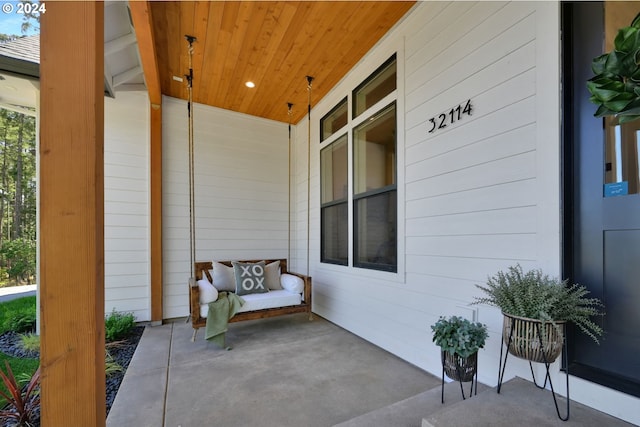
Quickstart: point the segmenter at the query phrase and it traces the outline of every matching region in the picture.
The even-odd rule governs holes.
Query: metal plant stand
[[[505,314],[505,326],[510,322],[509,332],[507,336],[503,331],[503,343],[506,338],[507,346],[507,351],[503,361],[502,355],[505,347],[501,345],[500,361],[498,377],[497,393],[500,393],[507,361],[509,353],[529,361],[530,369],[535,386],[541,389],[545,389],[548,381],[552,394],[558,418],[563,421],[568,421],[570,413],[569,376],[568,367],[566,329],[566,323],[559,323],[558,326],[562,328],[561,369],[564,370],[566,377],[566,415],[564,418],[560,413],[557,398],[551,378],[550,373],[550,366],[558,356],[549,355],[543,342],[540,324],[542,322],[534,321],[530,322],[535,330],[539,345],[530,346],[530,341],[527,346],[536,348],[536,357],[532,358],[526,356],[528,349],[515,348],[519,346],[514,342],[514,331],[517,327],[516,323],[527,319],[519,318]],[[542,386],[537,383],[532,365],[532,360],[540,363],[544,363],[546,371],[544,383]],[[549,344],[547,341],[547,348]]]
[[[445,373],[450,378],[459,382],[462,396],[464,401],[466,398],[462,383],[471,381],[471,387],[469,393],[470,398],[474,392],[474,386],[475,388],[475,393],[477,396],[477,352],[466,358],[464,358],[456,354],[451,354],[441,350],[442,368],[441,397],[441,403],[444,403],[444,393]]]

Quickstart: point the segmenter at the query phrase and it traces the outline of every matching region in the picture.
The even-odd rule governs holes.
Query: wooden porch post
[[[41,394],[41,423],[48,427],[89,426],[105,426],[104,264],[104,162],[103,153],[104,131],[103,2],[49,2],[41,20],[40,224],[41,238],[40,292],[42,389]]]
[[[151,232],[151,320],[155,323],[161,323],[163,319],[163,281],[162,210],[162,110],[161,105],[151,103],[150,110],[150,185],[151,198],[150,200]]]
[[[162,94],[154,39],[153,24],[149,1],[136,1],[128,3],[134,25],[150,103],[150,223],[151,235],[150,239],[151,285],[151,320],[155,323],[161,323],[163,319],[163,288],[162,203]]]

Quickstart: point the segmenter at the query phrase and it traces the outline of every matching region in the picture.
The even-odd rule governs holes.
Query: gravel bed
[[[144,326],[135,326],[128,337],[120,342],[115,346],[107,348],[111,355],[123,369],[123,371],[115,373],[106,378],[106,413],[108,415],[127,368],[132,358],[144,330]],[[39,352],[27,352],[21,347],[19,334],[10,331],[0,335],[0,351],[12,357],[25,358],[39,358]],[[0,419],[0,426],[4,427],[12,425],[4,423]],[[39,426],[39,421],[34,427]]]

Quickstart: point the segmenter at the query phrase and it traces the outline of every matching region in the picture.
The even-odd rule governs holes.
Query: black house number
[[[437,130],[446,128],[449,125],[451,125],[457,121],[461,120],[465,114],[472,116],[472,105],[469,98],[463,108],[462,104],[460,104],[456,107],[451,109],[448,113],[443,113],[429,119],[431,126],[429,133],[431,133]]]

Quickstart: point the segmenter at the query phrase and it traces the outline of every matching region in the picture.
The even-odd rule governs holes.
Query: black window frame
[[[354,257],[353,263],[354,267],[363,268],[373,270],[383,271],[397,273],[397,267],[398,242],[397,231],[397,184],[392,185],[371,191],[362,193],[357,196],[353,195],[353,259]],[[359,247],[357,235],[357,231],[359,228],[358,202],[362,200],[367,200],[381,195],[390,194],[395,193],[396,204],[395,219],[395,264],[388,264],[368,262],[359,262],[358,259]]]
[[[400,237],[398,233],[398,159],[398,100],[396,95],[391,101],[390,94],[397,93],[398,85],[397,52],[395,52],[374,71],[320,119],[319,124],[319,138],[320,144],[327,144],[320,151],[326,149],[344,136],[341,132],[346,132],[348,145],[348,156],[351,156],[351,162],[348,162],[348,168],[350,183],[346,198],[333,200],[323,203],[322,188],[320,192],[320,263],[339,265],[384,272],[398,273],[398,256],[400,248]],[[355,132],[370,119],[375,118],[393,106],[395,118],[394,147],[393,184],[356,194],[355,183]],[[358,204],[365,200],[389,194],[395,204],[387,206],[393,207],[394,211],[387,211],[390,219],[392,215],[394,224],[386,229],[391,238],[387,243],[393,246],[393,253],[385,247],[381,252],[384,260],[390,260],[394,264],[370,262],[371,256],[364,262],[358,262],[359,244],[359,216]],[[326,257],[325,252],[325,224],[328,208],[334,209],[337,205],[346,207],[346,236],[347,240],[346,245],[352,247],[347,252],[346,259]],[[364,110],[357,114],[357,94],[386,70],[395,63],[395,75],[394,88],[390,91],[374,101],[371,105],[366,105]],[[347,119],[346,124],[329,135],[324,134],[324,121],[342,107],[347,103]],[[373,111],[373,107],[377,105],[384,99],[390,100],[384,106]],[[321,153],[320,158],[320,179],[322,183],[322,157]],[[383,243],[384,235],[378,240]],[[377,237],[374,232],[373,239]],[[385,84],[389,77],[384,80]],[[364,238],[369,237],[368,233]]]
[[[320,137],[319,142],[320,140],[320,144],[333,135],[337,134],[342,130],[349,124],[348,103],[348,98],[346,95],[342,100],[337,103],[333,108],[320,119],[319,127]],[[331,134],[326,136],[324,134],[324,121],[341,108],[343,105],[347,107],[346,116],[346,121],[344,125]]]
[[[320,151],[320,168],[321,180],[320,203],[320,262],[323,263],[339,265],[349,265],[348,241],[349,231],[348,229],[349,225],[348,214],[349,192],[347,191],[345,198],[333,199],[328,202],[323,202],[322,181],[323,166],[322,163],[322,151],[326,150],[333,146],[344,138],[346,139],[347,167],[348,169],[348,132],[336,137],[335,140],[322,149]],[[347,252],[347,256],[345,260],[338,258],[325,257],[325,214],[328,209],[336,207],[337,206],[344,206],[347,210],[346,220],[347,232],[345,233]],[[349,172],[347,168],[347,177]]]
[[[354,267],[363,268],[374,270],[392,272],[397,272],[398,237],[397,234],[398,227],[397,190],[397,161],[398,151],[397,128],[397,100],[393,101],[371,114],[370,118],[379,117],[385,114],[386,111],[392,108],[394,112],[395,124],[396,131],[394,134],[395,166],[394,171],[395,175],[392,184],[359,193],[355,193],[355,188],[352,189],[353,229],[352,227],[353,250],[352,254]],[[382,195],[383,194],[395,193],[396,206],[395,207],[395,242],[395,265],[369,262],[358,262],[359,251],[358,236],[359,225],[358,202]],[[356,150],[355,134],[359,127],[368,123],[365,121],[359,125],[351,128],[352,140],[352,150]],[[352,153],[352,179],[355,184],[356,165],[356,154]]]
[[[352,91],[352,120],[363,114],[366,109],[362,113],[357,113],[357,94],[361,89],[367,85],[386,69],[390,65],[395,62],[397,63],[397,53],[395,53],[390,57],[372,73]],[[396,66],[396,91],[397,89],[397,64]]]

